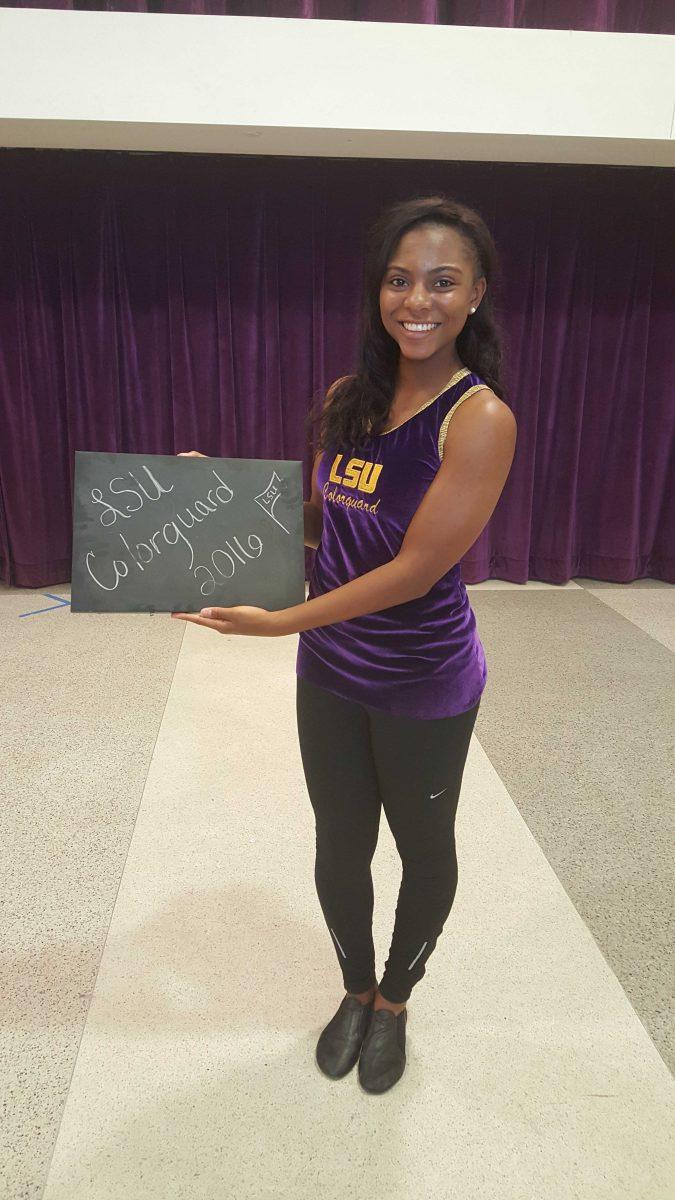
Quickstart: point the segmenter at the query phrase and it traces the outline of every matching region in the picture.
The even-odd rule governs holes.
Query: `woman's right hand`
[[[178,456],[188,456],[205,457],[209,456],[204,455],[197,451],[194,450],[189,452],[179,452]]]

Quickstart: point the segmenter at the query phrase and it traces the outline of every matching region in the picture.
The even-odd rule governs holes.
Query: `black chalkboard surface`
[[[244,604],[274,611],[304,602],[304,529],[301,461],[289,460],[206,458],[76,451],[73,504],[73,539],[71,612],[197,612],[209,605],[227,607]]]

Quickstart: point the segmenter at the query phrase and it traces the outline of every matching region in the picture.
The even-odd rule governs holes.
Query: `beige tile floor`
[[[312,1061],[317,1036],[343,994],[333,944],[323,922],[313,883],[313,824],[295,732],[295,638],[226,638],[162,615],[73,614],[65,607],[22,619],[20,614],[49,605],[42,592],[0,587],[0,616],[7,653],[2,684],[9,701],[2,729],[2,996],[0,1054],[4,1120],[0,1129],[1,1197],[55,1200],[238,1200],[383,1199],[392,1200],[669,1200],[675,1179],[673,1043],[668,926],[673,877],[666,832],[672,827],[673,588],[649,579],[622,587],[576,579],[564,587],[491,581],[469,588],[491,671],[467,761],[457,822],[460,881],[453,911],[409,1007],[407,1071],[397,1086],[379,1098],[362,1092],[355,1076],[328,1081]],[[378,968],[386,956],[401,871],[384,817],[373,867]],[[44,590],[68,598],[68,584]]]

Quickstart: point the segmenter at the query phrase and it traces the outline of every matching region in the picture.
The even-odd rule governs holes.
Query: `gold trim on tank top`
[[[416,411],[398,425],[389,430],[382,431],[378,436],[385,436],[390,433],[395,431],[428,407],[442,394],[466,375],[471,373],[469,368],[463,367],[454,374],[431,399],[427,401]]]
[[[444,448],[448,426],[451,418],[456,410],[462,402],[475,393],[481,390],[490,390],[486,384],[479,384],[471,387],[458,399],[448,412],[441,425],[438,438],[438,448],[439,458],[442,460],[444,453]]]

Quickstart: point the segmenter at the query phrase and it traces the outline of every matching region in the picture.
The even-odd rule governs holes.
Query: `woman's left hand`
[[[250,606],[236,606],[228,608],[214,608],[204,609],[198,614],[172,612],[171,617],[187,621],[213,629],[221,634],[236,634],[271,637],[281,635],[285,632],[280,621],[281,612]]]

